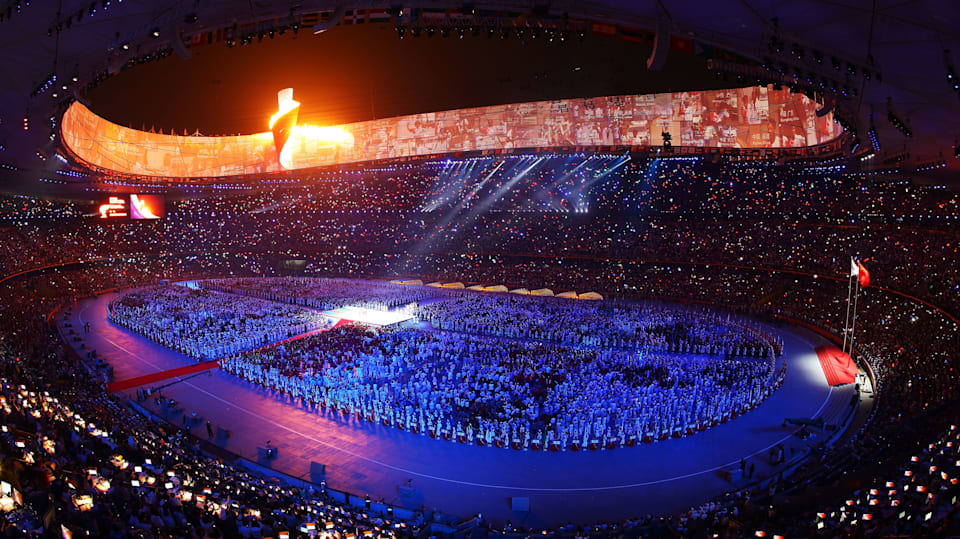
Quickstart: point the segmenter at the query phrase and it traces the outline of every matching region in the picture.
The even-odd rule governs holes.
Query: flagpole
[[[851,298],[853,286],[853,274],[851,270],[848,277],[848,293],[846,305],[846,316],[843,331],[843,346],[842,351],[846,352],[848,336],[850,329]]]
[[[853,310],[853,314],[852,321],[850,331],[850,345],[849,354],[853,359],[854,351],[854,335],[857,317],[857,305],[860,289],[860,283],[859,278],[856,280],[855,289]]]

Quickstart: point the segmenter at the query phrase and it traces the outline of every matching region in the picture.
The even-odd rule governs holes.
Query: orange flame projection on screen
[[[354,143],[353,135],[339,127],[320,127],[307,125],[301,126],[296,125],[300,103],[293,99],[293,88],[286,88],[278,92],[278,112],[272,115],[268,124],[273,134],[275,145],[277,149],[279,162],[282,167],[289,170],[297,168],[295,161],[299,154],[307,153],[314,155],[318,152],[336,152],[338,147],[352,147]]]
[[[299,108],[300,104],[299,102],[293,99],[293,88],[286,88],[278,92],[278,112],[272,115],[269,121],[269,128],[272,130],[277,121],[286,114]]]
[[[283,168],[290,170],[298,168],[296,160],[320,152],[336,151],[339,147],[348,148],[353,146],[354,142],[353,135],[342,128],[334,126],[320,127],[305,125],[303,126],[294,126],[288,139],[281,148],[279,158],[280,163]]]
[[[134,219],[161,219],[163,212],[163,197],[155,195],[145,195],[131,194],[130,199],[131,217]]]
[[[282,150],[287,142],[296,126],[299,111],[300,103],[293,99],[293,88],[286,88],[278,92],[278,112],[272,115],[268,123],[273,136],[274,144],[278,158],[281,156]],[[280,162],[282,165],[282,158]]]

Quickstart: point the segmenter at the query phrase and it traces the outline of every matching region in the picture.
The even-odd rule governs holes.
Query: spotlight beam
[[[408,255],[419,254],[424,252],[438,234],[455,220],[465,208],[466,203],[475,196],[478,191],[483,187],[506,162],[506,160],[500,160],[496,165],[471,191],[467,196],[461,199],[460,203],[451,209],[434,227],[423,239],[418,245],[408,251]],[[408,256],[407,260],[403,263],[405,268],[409,268],[409,264],[413,260],[413,256]]]

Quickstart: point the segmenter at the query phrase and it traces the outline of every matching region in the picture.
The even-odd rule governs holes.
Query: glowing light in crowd
[[[324,312],[323,314],[334,319],[340,319],[374,325],[381,326],[386,326],[400,323],[412,319],[412,315],[403,312],[393,311],[383,311],[354,306],[346,306]]]

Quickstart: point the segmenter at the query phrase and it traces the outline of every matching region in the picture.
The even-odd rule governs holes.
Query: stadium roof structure
[[[0,183],[0,190],[43,193],[60,189],[58,123],[71,102],[87,102],[97,86],[125,70],[135,72],[145,64],[162,61],[161,57],[188,58],[200,46],[237,47],[246,35],[262,40],[274,31],[296,29],[305,36],[358,21],[383,20],[396,27],[427,32],[449,32],[451,20],[482,22],[489,33],[518,24],[584,33],[588,42],[593,35],[613,35],[623,39],[648,39],[658,34],[676,51],[688,48],[698,53],[716,48],[753,63],[752,67],[715,54],[712,68],[725,77],[745,76],[747,86],[759,65],[810,88],[834,86],[833,94],[845,94],[838,111],[864,148],[876,143],[880,151],[871,161],[871,167],[897,167],[916,180],[959,188],[960,84],[955,66],[960,63],[960,4],[946,0],[843,2],[825,0],[690,2],[675,5],[653,0],[450,2],[302,1],[292,5],[264,1],[64,0],[56,11],[40,1],[0,0]],[[188,94],[194,80],[177,81],[183,91],[177,97],[132,83],[125,90],[148,110],[164,99],[196,99]],[[645,71],[647,57],[624,57],[604,69]],[[661,47],[659,61],[670,63],[671,52]],[[424,71],[443,69],[426,59],[421,66]]]

